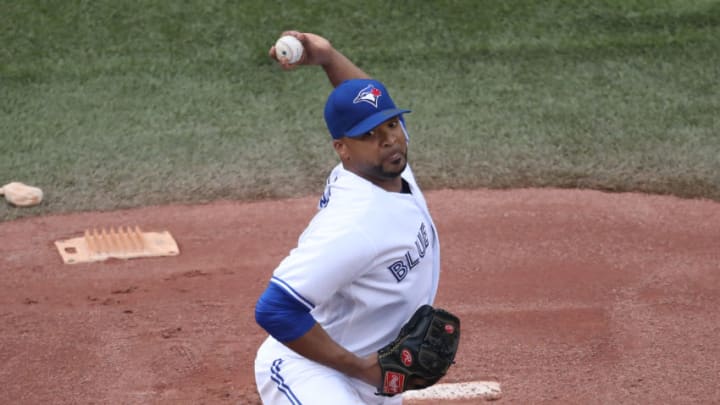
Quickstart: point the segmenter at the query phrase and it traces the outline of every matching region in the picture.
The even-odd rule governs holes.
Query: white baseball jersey
[[[389,192],[346,170],[339,164],[330,174],[320,206],[320,210],[300,237],[297,245],[275,270],[272,281],[310,308],[313,316],[337,343],[359,356],[364,356],[374,352],[394,339],[402,326],[420,305],[433,303],[437,290],[440,262],[438,237],[425,201],[408,165],[401,177],[410,185],[410,194]],[[285,347],[278,342],[278,351]]]

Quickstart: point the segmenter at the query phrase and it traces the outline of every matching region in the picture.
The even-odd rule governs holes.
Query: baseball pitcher
[[[324,116],[332,144],[340,162],[331,172],[319,202],[319,210],[299,238],[297,245],[274,271],[267,287],[257,302],[255,312],[257,323],[270,334],[258,351],[255,363],[256,382],[263,404],[385,404],[402,404],[402,392],[432,385],[443,377],[454,360],[460,336],[460,320],[450,313],[432,306],[437,291],[440,268],[440,252],[437,232],[421,191],[408,164],[408,135],[403,116],[411,111],[396,106],[384,84],[369,77],[324,38],[314,34],[289,31],[302,45],[300,60],[293,64],[277,55],[274,45],[269,54],[288,70],[304,65],[321,65],[334,88],[325,103]]]

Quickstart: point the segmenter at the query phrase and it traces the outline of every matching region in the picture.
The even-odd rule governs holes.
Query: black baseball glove
[[[382,385],[378,387],[377,395],[392,396],[408,390],[421,389],[432,385],[439,381],[447,372],[448,368],[453,364],[458,347],[460,335],[460,322],[458,317],[444,310],[434,308],[429,305],[423,305],[418,309],[407,323],[403,326],[395,340],[378,351],[378,359],[383,379]]]

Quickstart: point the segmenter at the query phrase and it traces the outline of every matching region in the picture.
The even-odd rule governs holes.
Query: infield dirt
[[[441,237],[443,271],[437,305],[455,311],[462,319],[463,335],[456,363],[443,382],[493,380],[502,383],[502,403],[544,404],[569,403],[714,403],[720,398],[720,339],[720,203],[636,194],[611,194],[594,191],[531,189],[507,191],[430,191],[426,196]],[[316,197],[245,203],[227,201],[195,206],[179,205],[26,219],[0,223],[0,403],[25,404],[193,404],[257,404],[252,368],[255,351],[265,335],[254,322],[253,307],[276,265],[286,255],[315,211]],[[136,225],[150,231],[170,230],[180,249],[179,256],[64,265],[53,241],[79,236],[86,228]]]

